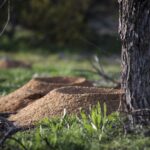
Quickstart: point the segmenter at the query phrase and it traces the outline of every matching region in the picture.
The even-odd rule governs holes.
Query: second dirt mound
[[[21,126],[28,126],[33,125],[38,121],[46,117],[58,116],[62,115],[64,109],[66,109],[69,114],[75,113],[79,113],[80,112],[80,108],[85,109],[83,110],[88,111],[90,105],[96,105],[99,101],[102,107],[104,102],[105,102],[107,106],[107,113],[110,113],[117,110],[119,106],[120,102],[120,97],[121,97],[123,93],[121,90],[113,89],[109,89],[90,87],[64,87],[52,91],[42,98],[29,105],[20,111],[16,115],[12,115],[9,119],[12,121],[14,121],[16,125]]]
[[[27,63],[17,60],[9,59],[11,58],[3,57],[5,58],[0,58],[0,69],[4,69],[17,68],[28,68],[28,69],[32,67],[31,64],[27,64]]]

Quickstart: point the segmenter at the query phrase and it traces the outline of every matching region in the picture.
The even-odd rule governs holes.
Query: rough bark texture
[[[150,115],[149,111],[150,107],[150,0],[118,0],[119,2],[119,15],[120,13],[119,22],[119,31],[122,43],[122,87],[125,91],[125,95],[126,109],[129,112],[137,112],[138,116],[140,111],[143,116],[139,117],[143,119],[146,115],[146,119],[150,119]]]

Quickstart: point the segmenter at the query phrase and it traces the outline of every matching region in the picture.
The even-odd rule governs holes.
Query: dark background
[[[31,48],[35,50],[41,49],[47,51],[55,52],[60,51],[66,51],[73,52],[78,51],[95,52],[103,54],[116,53],[120,53],[120,43],[117,31],[118,29],[118,7],[117,0],[10,0],[10,21],[5,32],[0,38],[0,50],[11,51],[30,50]],[[0,30],[2,30],[6,22],[8,14],[8,1],[0,10]],[[1,5],[4,0],[0,0]]]

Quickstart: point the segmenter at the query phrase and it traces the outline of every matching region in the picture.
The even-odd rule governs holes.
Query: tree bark
[[[148,122],[149,119],[150,121],[150,0],[118,0],[119,2],[119,31],[122,43],[122,78],[122,87],[125,91],[125,107],[127,111],[136,114],[136,122],[141,122],[141,120]]]

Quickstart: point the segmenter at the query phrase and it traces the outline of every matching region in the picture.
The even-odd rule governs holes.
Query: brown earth
[[[42,97],[48,93],[50,91],[56,88],[64,86],[70,86],[68,85],[75,86],[92,86],[92,83],[91,83],[84,78],[76,77],[52,77],[46,78],[43,77],[39,78],[35,78],[31,80],[26,84],[24,86],[13,92],[8,95],[0,97],[0,112],[15,112],[25,107],[26,106],[30,103]]]
[[[10,116],[9,120],[14,122],[17,126],[28,126],[33,125],[37,122],[46,117],[59,116],[63,113],[64,109],[66,109],[67,113],[70,114],[75,113],[79,113],[81,108],[87,111],[89,110],[89,106],[91,106],[96,105],[99,101],[102,107],[104,103],[105,102],[107,106],[107,112],[108,114],[112,112],[117,111],[120,103],[120,99],[123,93],[121,90],[115,89],[108,89],[92,87],[75,87],[69,86],[71,87],[64,87],[56,89],[50,92],[42,98],[29,105],[18,112],[17,114]]]
[[[0,69],[4,69],[15,68],[31,68],[31,65],[21,61],[15,60],[13,60],[9,58],[3,58],[1,59],[0,60]]]

